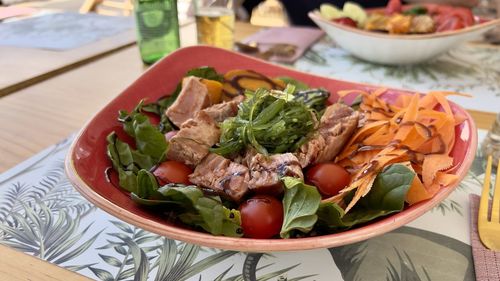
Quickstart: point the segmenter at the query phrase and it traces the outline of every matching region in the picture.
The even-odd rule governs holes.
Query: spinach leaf
[[[149,172],[141,170],[138,177],[139,187],[137,193],[132,193],[131,196],[134,201],[139,204],[148,206],[171,205],[173,211],[184,224],[202,228],[206,231],[214,235],[221,235],[234,237],[238,237],[242,236],[240,214],[238,210],[230,209],[226,208],[218,196],[206,196],[198,187],[191,185],[187,186],[179,184],[170,184],[157,188],[156,180],[153,175]]]
[[[403,12],[404,15],[423,15],[428,13],[428,11],[426,7],[422,6],[415,6]]]
[[[136,192],[137,188],[137,172],[141,169],[149,170],[155,164],[151,157],[142,153],[132,149],[128,144],[118,139],[116,133],[112,132],[107,137],[108,144],[107,147],[107,152],[108,156],[112,162],[114,168],[118,173],[120,187],[121,187],[130,192]]]
[[[357,204],[349,213],[345,214],[343,209],[333,202],[321,203],[318,210],[318,227],[332,231],[336,231],[352,227],[352,226],[370,221],[376,218],[403,210],[405,198],[415,175],[413,171],[401,164],[394,164],[388,167],[377,176],[369,193],[363,198]]]
[[[169,119],[166,115],[165,112],[173,103],[177,98],[181,90],[181,82],[177,86],[177,87],[173,93],[169,96],[165,96],[157,100],[156,102],[147,104],[142,107],[142,111],[153,113],[160,117],[160,121],[158,125],[160,132],[164,134],[175,129],[175,126]]]
[[[157,163],[163,161],[166,154],[168,148],[168,144],[166,140],[164,135],[154,126],[150,122],[148,117],[142,114],[136,114],[134,117],[133,127],[135,136],[136,145],[138,150],[144,154],[148,155]]]
[[[299,231],[305,233],[309,233],[317,221],[317,217],[316,213],[320,204],[321,197],[315,186],[305,185],[301,180],[291,177],[284,177],[283,182],[285,186],[285,194],[283,199],[284,219],[280,233],[281,238],[290,238],[292,234],[292,231]]]
[[[158,185],[157,181],[154,175],[146,170],[142,169],[137,174],[137,183],[138,187],[136,192],[138,197],[141,198],[149,198],[156,194],[157,193]]]
[[[295,86],[295,91],[301,91],[310,89],[309,85],[301,81],[295,79],[291,77],[285,76],[276,77],[276,79],[278,79],[286,83],[287,84],[291,84]]]
[[[193,76],[210,80],[216,80],[214,81],[224,82],[224,79],[222,75],[217,73],[215,69],[211,67],[206,66],[193,69],[188,71],[185,76]]]
[[[141,112],[143,101],[141,101],[134,109],[131,113],[129,113],[123,110],[119,112],[119,121],[121,122],[126,133],[135,139],[138,151],[146,155],[150,156],[155,164],[160,162],[164,159],[168,146],[168,144],[164,136],[160,131],[160,130],[151,124],[148,117]]]
[[[206,231],[214,235],[221,235],[234,237],[238,237],[242,236],[240,216],[240,212],[237,210],[230,210],[223,206],[218,196],[214,197],[210,197],[202,197],[198,199],[195,205],[195,208],[198,214],[188,213],[188,215],[181,214],[179,217],[184,223],[201,227]]]

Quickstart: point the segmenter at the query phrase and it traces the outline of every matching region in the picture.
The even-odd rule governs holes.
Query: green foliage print
[[[69,183],[64,174],[64,166],[62,160],[54,163],[43,176],[38,183],[34,185],[18,182],[13,183],[5,192],[0,205],[0,243],[56,264],[61,265],[76,271],[83,269],[90,265],[67,265],[70,261],[76,258],[90,248],[100,234],[98,231],[88,239],[90,224],[81,230],[81,219],[96,208],[80,196]]]

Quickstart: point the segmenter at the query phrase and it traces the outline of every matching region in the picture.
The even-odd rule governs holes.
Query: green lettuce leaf
[[[142,108],[142,111],[152,113],[160,117],[160,121],[158,125],[160,132],[164,134],[168,132],[176,129],[176,126],[170,121],[165,112],[173,103],[177,98],[181,90],[181,83],[179,83],[174,91],[171,95],[162,97],[155,102],[144,105]]]
[[[283,182],[285,186],[285,194],[283,199],[284,219],[280,233],[281,238],[290,238],[294,231],[299,231],[303,233],[307,233],[311,231],[316,222],[318,217],[316,213],[320,204],[321,196],[317,190],[316,187],[305,184],[299,179],[291,177],[284,177]]]
[[[295,91],[299,91],[306,90],[310,89],[309,85],[301,81],[295,79],[291,77],[285,76],[280,76],[275,79],[278,79],[286,83],[286,84],[290,84],[295,86]]]
[[[166,140],[164,135],[154,126],[150,122],[148,117],[142,114],[136,114],[134,117],[133,129],[134,129],[135,138],[137,149],[144,154],[148,155],[157,163],[163,162],[168,148],[168,144]]]
[[[132,193],[131,197],[136,203],[148,206],[171,205],[171,209],[183,223],[196,227],[199,227],[214,235],[221,235],[235,237],[242,237],[240,213],[238,210],[230,209],[226,208],[218,196],[207,196],[197,187],[193,185],[169,184],[158,188],[154,175],[147,171],[141,170],[138,174],[138,179],[139,185],[137,193]]]
[[[137,150],[143,154],[150,156],[155,164],[163,161],[168,147],[168,144],[162,132],[156,127],[151,124],[148,117],[141,112],[143,101],[141,101],[134,109],[133,111],[129,113],[123,110],[119,112],[119,121],[123,124],[123,128],[127,134],[135,139]]]
[[[333,202],[321,203],[317,212],[318,218],[318,226],[322,229],[326,229],[330,232],[349,228],[355,225],[367,222],[382,216],[401,211],[404,206],[405,198],[415,175],[413,171],[401,164],[393,164],[380,173],[376,178],[370,192],[357,203],[355,207],[346,214],[343,209]]]
[[[107,152],[108,156],[112,162],[114,169],[118,172],[119,182],[119,186],[130,192],[137,192],[137,174],[140,169],[144,169],[149,170],[156,164],[151,157],[133,149],[126,143],[118,139],[116,133],[112,132],[107,137],[108,144],[107,147]]]
[[[210,80],[216,80],[214,81],[224,82],[224,80],[223,75],[219,74],[214,68],[206,66],[202,67],[201,67],[193,69],[188,71],[185,76],[193,76]]]

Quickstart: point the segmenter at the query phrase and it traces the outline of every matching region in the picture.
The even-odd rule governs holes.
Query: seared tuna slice
[[[182,84],[182,89],[174,103],[166,110],[166,115],[177,127],[181,127],[182,123],[195,116],[200,110],[210,106],[210,102],[207,87],[199,81],[201,79],[193,76],[184,78]]]
[[[237,97],[244,97],[242,96],[238,96],[232,100],[227,102],[220,103],[209,107],[202,110],[203,111],[211,117],[218,123],[222,122],[227,118],[236,116],[238,111],[238,106],[241,102],[244,99]]]
[[[284,154],[278,154],[267,156],[261,154],[257,154],[248,162],[250,173],[249,189],[258,193],[279,194],[283,191],[282,184],[280,178],[284,176],[289,176],[303,179],[303,173],[298,159],[291,153],[286,153]]]
[[[239,202],[248,191],[249,172],[247,167],[229,160],[219,155],[212,153],[210,153],[202,160],[189,177],[190,182],[215,191],[221,195],[226,197],[234,201]]]
[[[296,154],[301,166],[303,168],[309,165],[323,162],[332,161],[338,154],[354,132],[358,125],[359,113],[348,106],[338,103],[328,106],[320,121],[319,129],[315,136],[306,143],[301,146]]]
[[[215,121],[207,114],[202,111],[196,115],[196,118],[184,122],[177,134],[171,138],[167,155],[167,159],[174,160],[184,163],[189,166],[194,167],[209,153],[209,148],[219,141],[220,135],[220,130]]]

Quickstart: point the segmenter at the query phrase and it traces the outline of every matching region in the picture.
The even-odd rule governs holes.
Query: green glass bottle
[[[176,49],[180,47],[179,28],[177,13],[177,0],[135,0],[134,6],[135,12],[135,16],[137,27],[137,41],[139,48],[141,57],[144,63],[151,64],[155,62]]]

